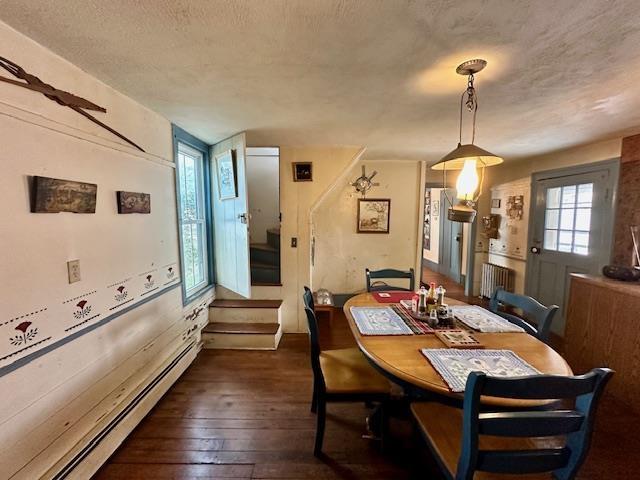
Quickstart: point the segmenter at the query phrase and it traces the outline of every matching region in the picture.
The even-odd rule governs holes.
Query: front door
[[[453,222],[448,219],[448,210],[449,204],[447,198],[451,199],[455,198],[455,190],[451,189],[447,189],[445,195],[445,189],[441,193],[441,197],[440,201],[441,209],[440,216],[441,220],[440,231],[440,248],[439,271],[457,283],[461,283],[461,268],[462,246],[463,224],[459,222]]]
[[[569,291],[570,273],[598,274],[610,258],[613,209],[613,188],[617,179],[617,167],[608,162],[595,165],[583,173],[563,173],[534,175],[532,198],[534,203],[530,253],[528,257],[528,272],[527,293],[546,305],[557,304],[560,308],[551,328],[557,334],[563,335],[565,322],[565,308]]]

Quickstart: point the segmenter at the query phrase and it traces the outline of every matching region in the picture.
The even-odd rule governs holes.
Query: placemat
[[[463,323],[469,327],[484,333],[525,332],[522,328],[495,314],[481,307],[474,305],[466,305],[462,306],[452,306],[451,308],[456,319]]]
[[[534,368],[510,350],[490,350],[484,349],[480,350],[472,349],[467,350],[451,349],[421,349],[422,354],[427,358],[449,387],[452,392],[464,392],[467,378],[471,371],[481,371],[490,376],[499,377],[516,377],[541,374],[538,370]]]
[[[382,292],[375,292],[372,294],[376,301],[380,303],[398,303],[402,300],[408,300],[410,301],[414,294],[414,292],[396,291],[386,291]]]
[[[412,331],[405,323],[399,315],[394,311],[392,307],[354,307],[349,308],[358,329],[362,335],[411,335]]]

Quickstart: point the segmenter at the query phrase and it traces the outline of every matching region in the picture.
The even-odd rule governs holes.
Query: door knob
[[[530,252],[533,254],[539,254],[540,252],[540,248],[536,246],[532,246],[530,249]]]
[[[243,214],[238,214],[238,217],[241,223],[246,224],[248,223],[248,217],[247,213],[241,213]]]

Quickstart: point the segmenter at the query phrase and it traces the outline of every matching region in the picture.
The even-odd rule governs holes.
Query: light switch
[[[69,284],[81,281],[80,266],[79,260],[73,260],[67,262],[68,272],[68,276]]]
[[[297,237],[292,237],[291,240],[291,247],[293,248],[297,248]]]

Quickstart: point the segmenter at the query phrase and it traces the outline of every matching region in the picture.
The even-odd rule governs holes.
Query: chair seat
[[[319,359],[326,386],[327,393],[349,394],[366,393],[390,393],[390,384],[388,380],[376,371],[369,364],[363,354],[356,348],[346,348],[348,349],[325,350],[320,353]]]
[[[463,411],[458,408],[430,402],[412,403],[411,410],[433,453],[440,458],[442,466],[446,468],[451,478],[455,478],[457,466],[461,451]],[[532,438],[500,437],[481,435],[479,445],[480,450],[512,450],[546,448],[551,448],[562,446],[564,442],[559,437]],[[511,475],[477,471],[474,476],[474,480],[543,480],[554,478],[551,473],[519,475]]]

